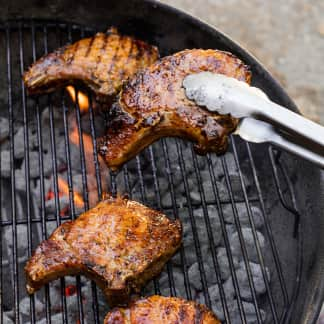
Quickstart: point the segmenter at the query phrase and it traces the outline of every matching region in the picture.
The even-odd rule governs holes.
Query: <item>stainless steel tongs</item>
[[[234,134],[241,136],[245,140],[256,143],[267,142],[271,143],[312,162],[324,169],[324,127],[317,124],[271,101],[268,98],[260,89],[250,86],[245,83],[223,75],[206,72],[189,75],[184,79],[183,84],[188,98],[195,101],[199,105],[204,106],[211,111],[216,111],[221,114],[226,114],[230,113],[233,117],[239,118],[240,122]]]

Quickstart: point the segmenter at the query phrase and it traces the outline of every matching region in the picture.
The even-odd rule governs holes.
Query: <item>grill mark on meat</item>
[[[123,37],[120,37],[121,41],[117,47],[115,47],[115,51],[113,56],[111,60],[111,65],[110,65],[108,70],[107,72],[108,74],[112,71],[116,61],[116,58],[118,54],[118,52],[121,46],[120,45],[123,40]]]
[[[124,66],[126,66],[129,59],[129,56],[132,49],[132,43],[126,42],[122,44],[124,45],[123,46],[121,50],[122,54],[124,51],[125,55],[123,57],[123,62],[122,60]],[[118,69],[117,72],[119,76],[119,78],[122,78],[122,76],[125,71],[126,70],[121,70],[117,68]],[[117,58],[119,57],[119,53],[117,53]],[[116,73],[116,71],[113,72]]]
[[[116,56],[120,47],[121,42],[123,41],[123,37],[118,35],[119,40],[118,44],[119,45],[114,47],[114,54],[113,54],[111,59],[110,64],[106,73],[107,73],[108,76],[111,72],[114,66],[116,60]],[[105,49],[109,43],[108,40],[111,38],[109,37],[114,37],[115,34],[112,32],[112,34],[105,34],[105,36],[106,36],[103,44],[102,49]],[[113,87],[113,79],[112,79],[108,82],[110,83],[110,87]],[[99,59],[100,60],[96,63],[98,64],[101,62],[102,56],[100,56]]]
[[[68,65],[72,65],[73,62],[79,47],[79,44],[81,43],[77,42],[73,45],[72,45],[74,49],[72,52],[72,56],[70,58],[69,56]]]
[[[195,319],[195,324],[200,324],[202,323],[202,319],[204,314],[203,315],[203,311],[200,306],[199,304],[196,308]]]
[[[113,36],[110,36],[114,34],[104,34],[104,37],[103,42],[101,47],[101,51],[105,49],[106,49],[108,42],[108,40]],[[97,65],[99,65],[102,59],[102,55],[99,55],[97,58],[97,62],[96,60]],[[107,72],[108,74],[108,71]]]
[[[138,52],[136,56],[136,58],[141,57],[142,56],[144,52],[142,44],[138,43]]]
[[[32,65],[25,73],[23,77],[25,85],[29,94],[49,93],[60,87],[76,83],[83,83],[97,95],[96,99],[110,105],[115,95],[119,92],[124,80],[135,74],[140,68],[148,66],[158,58],[158,52],[157,48],[128,36],[122,36],[118,34],[116,29],[112,29],[106,33],[98,33],[93,37],[82,39],[74,43],[61,48],[49,54],[45,55]],[[141,50],[140,54],[135,56],[134,53],[138,53],[140,46]]]
[[[132,51],[130,53],[128,60],[132,59],[130,58],[135,58],[137,57],[137,53],[138,49],[137,43],[133,43],[132,46]]]
[[[126,67],[132,57],[132,54],[134,50],[134,48],[136,48],[135,44],[136,43],[132,42],[130,49],[127,56],[127,59],[125,63]],[[125,79],[125,70],[126,69],[122,70],[121,79]]]
[[[152,47],[150,48],[149,49],[150,55],[153,55],[153,52],[154,48]]]
[[[95,38],[96,37],[92,37],[89,43],[86,53],[85,52],[85,57],[88,57],[91,51]]]
[[[187,306],[183,304],[183,306],[182,304],[179,308],[179,319],[180,323],[185,321],[187,317],[186,307]]]

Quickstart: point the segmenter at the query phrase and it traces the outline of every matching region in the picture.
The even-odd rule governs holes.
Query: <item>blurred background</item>
[[[324,0],[251,0],[247,1],[235,0],[162,0],[161,2],[174,6],[202,19],[226,34],[253,54],[277,79],[283,86],[305,116],[324,125],[324,85]]]

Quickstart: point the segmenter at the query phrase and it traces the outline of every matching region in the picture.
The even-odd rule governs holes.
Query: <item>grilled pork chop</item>
[[[82,39],[73,44],[61,48],[50,54],[44,56],[33,64],[24,75],[23,78],[29,94],[37,94],[46,92],[50,92],[60,87],[75,83],[83,83],[96,93],[99,99],[109,99],[119,91],[124,80],[131,76],[140,69],[148,66],[158,59],[158,49],[140,40],[127,36],[120,35],[114,27],[106,33],[97,33],[94,37]]]
[[[205,71],[223,74],[249,83],[251,78],[250,70],[237,58],[230,53],[214,50],[192,49],[194,50],[185,50],[164,58],[140,72],[124,84],[118,100],[111,109],[111,121],[107,135],[100,140],[98,149],[111,169],[117,169],[125,162],[133,157],[144,148],[161,137],[168,136],[184,137],[195,142],[195,149],[197,153],[202,154],[209,152],[223,153],[227,146],[227,135],[235,129],[238,121],[229,115],[220,115],[198,106],[186,97],[182,84],[184,78],[189,74]]]
[[[125,303],[131,291],[137,292],[146,282],[159,273],[164,265],[175,252],[181,244],[181,225],[179,221],[171,221],[164,215],[137,202],[121,198],[109,198],[101,202],[97,206],[81,215],[74,221],[66,222],[57,228],[50,237],[39,245],[25,267],[27,279],[27,291],[31,294],[50,281],[66,275],[72,275],[83,274],[96,281],[103,291],[110,305]]]
[[[219,324],[221,323],[212,312],[203,305],[198,304],[194,302],[185,300],[180,298],[168,297],[164,297],[155,295],[135,301],[127,308],[117,308],[108,313],[104,321],[104,324],[159,324],[163,323],[168,324]]]

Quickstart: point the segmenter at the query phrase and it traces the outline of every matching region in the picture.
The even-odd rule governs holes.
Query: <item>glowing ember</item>
[[[50,188],[45,197],[46,202],[47,201],[55,198],[55,192],[51,189]],[[64,194],[60,192],[58,192],[58,197],[62,197]]]
[[[74,285],[69,285],[67,286],[66,286],[65,290],[65,294],[67,297],[75,295],[77,291],[77,287]]]
[[[66,207],[60,210],[60,217],[68,217],[70,212],[70,209],[67,205]]]
[[[91,135],[84,132],[82,132],[82,137],[80,137],[80,133],[77,126],[77,122],[75,118],[70,118],[69,123],[69,136],[70,144],[79,147],[82,141],[85,161],[86,180],[88,193],[88,202],[90,208],[95,206],[98,201],[98,188],[96,178],[96,169],[94,161],[94,155],[97,153],[93,145],[93,141]],[[103,191],[107,191],[108,184],[107,179],[109,175],[109,171],[102,157],[97,155],[97,158],[99,163],[101,178],[101,186],[103,189]]]
[[[50,189],[47,194],[45,198],[46,202],[48,200],[54,199],[55,195],[55,193]]]
[[[89,107],[89,101],[88,96],[80,91],[77,92],[78,96],[78,103],[81,113],[85,113],[88,111]],[[74,103],[76,100],[76,92],[74,87],[69,85],[69,86],[65,87],[68,92],[70,96]]]
[[[59,191],[64,195],[69,195],[69,189],[68,185],[65,180],[64,180],[60,177],[58,177],[58,181]],[[78,207],[82,207],[84,203],[83,199],[82,198],[79,193],[74,192],[73,195],[74,204]]]

